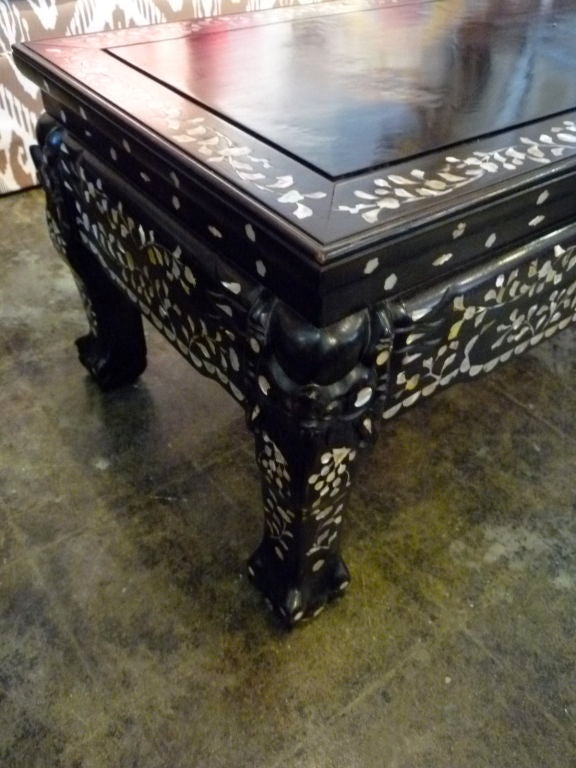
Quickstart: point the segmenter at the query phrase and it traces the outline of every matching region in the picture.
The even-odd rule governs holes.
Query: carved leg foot
[[[146,358],[144,350],[110,348],[99,338],[92,333],[78,338],[75,342],[81,364],[87,369],[102,391],[107,391],[131,384],[136,381],[146,368]]]
[[[306,569],[301,569],[299,573],[288,575],[285,569],[279,565],[278,558],[270,541],[264,540],[250,559],[248,565],[248,571],[251,581],[265,597],[267,604],[284,625],[291,628],[304,619],[317,616],[323,611],[326,604],[343,595],[350,581],[350,575],[346,565],[339,554],[331,554],[320,574],[306,573]]]
[[[356,457],[356,449],[349,445],[326,446],[325,437],[296,430],[283,429],[272,437],[266,430],[256,433],[257,461],[262,473],[265,517],[264,539],[250,560],[248,569],[251,580],[263,594],[273,611],[284,624],[290,627],[321,612],[327,603],[343,594],[350,581],[350,574],[339,553],[340,532],[351,479],[351,467]]]
[[[73,261],[69,258],[84,305],[90,328],[90,332],[76,340],[79,359],[82,365],[86,368],[102,390],[106,391],[133,383],[146,368],[146,349],[141,316],[136,308],[100,269],[91,253],[84,251],[82,255],[76,250]]]
[[[139,311],[106,274],[94,255],[79,242],[74,240],[64,251],[64,256],[72,270],[79,292],[82,298],[90,329],[89,333],[77,339],[76,344],[80,361],[103,391],[107,391],[133,383],[146,368],[146,346],[141,315]]]
[[[80,362],[86,368],[102,390],[106,391],[133,383],[146,368],[146,349],[141,316],[135,307],[100,269],[98,264],[94,263],[92,254],[85,252],[83,259],[76,251],[73,269],[75,277],[84,305],[91,331],[75,341]]]

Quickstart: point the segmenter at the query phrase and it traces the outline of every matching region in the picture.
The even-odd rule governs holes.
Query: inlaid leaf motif
[[[556,244],[549,253],[526,262],[506,273],[500,273],[487,285],[481,286],[471,295],[457,295],[452,302],[452,322],[442,343],[438,342],[436,329],[433,322],[427,335],[428,314],[419,325],[423,340],[421,348],[426,348],[425,339],[429,338],[430,352],[416,355],[402,366],[394,382],[392,404],[384,414],[384,418],[392,418],[400,409],[411,406],[419,396],[428,397],[439,387],[447,386],[458,377],[473,376],[490,371],[501,363],[560,330],[576,319],[576,247]]]
[[[265,522],[267,534],[274,544],[273,548],[276,556],[283,561],[289,548],[289,541],[295,537],[291,529],[295,519],[295,514],[286,501],[290,498],[290,475],[287,461],[278,447],[264,430],[260,435],[261,441],[261,447],[257,456],[257,461],[265,479],[264,488]]]
[[[78,170],[67,167],[66,173],[70,184],[76,186],[75,193],[78,231],[85,245],[94,252],[112,278],[120,282],[131,298],[154,324],[195,367],[224,385],[239,402],[244,400],[243,394],[233,380],[240,370],[240,356],[235,348],[237,341],[235,333],[224,318],[220,322],[214,312],[206,319],[194,315],[195,302],[201,302],[204,290],[198,290],[201,278],[192,266],[184,262],[181,246],[169,246],[162,242],[154,230],[145,227],[129,215],[121,201],[109,197],[100,179],[87,179],[83,166]],[[226,293],[237,296],[242,287],[232,280],[222,287],[222,299]],[[214,305],[226,315],[233,312],[226,303],[216,301]]]
[[[326,197],[326,193],[321,191],[303,192],[296,188],[294,177],[288,174],[280,175],[266,174],[272,167],[269,159],[255,156],[249,146],[237,145],[227,136],[206,123],[204,118],[197,118],[178,121],[172,113],[170,122],[174,129],[171,139],[179,144],[196,145],[197,150],[212,164],[225,164],[244,183],[254,184],[258,189],[273,195],[278,203],[292,206],[292,215],[297,219],[304,219],[314,215],[314,208],[307,201],[321,200]]]
[[[297,203],[304,198],[297,190],[291,190],[278,197],[278,202],[285,203]]]
[[[372,180],[373,189],[356,189],[352,191],[353,197],[364,202],[348,205],[339,205],[336,210],[353,215],[359,215],[369,224],[377,223],[383,211],[397,209],[402,205],[450,194],[478,181],[487,175],[495,175],[517,170],[527,163],[547,164],[573,150],[576,143],[576,123],[567,119],[561,125],[551,129],[551,135],[543,134],[537,140],[527,137],[520,137],[518,145],[489,151],[476,151],[467,157],[445,156],[443,166],[428,173],[420,169],[413,169],[409,174],[421,183],[402,175],[394,174]],[[384,189],[388,190],[387,197],[378,199]]]
[[[284,189],[293,185],[294,181],[293,177],[289,175],[284,176],[277,177],[276,182],[268,185],[268,189]]]

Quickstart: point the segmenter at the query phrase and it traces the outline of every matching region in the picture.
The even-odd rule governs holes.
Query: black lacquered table
[[[19,67],[42,87],[47,114],[39,122],[35,156],[45,190],[51,238],[73,270],[86,306],[90,332],[77,341],[80,360],[104,390],[132,382],[146,367],[142,314],[202,373],[215,379],[245,408],[262,477],[265,519],[263,539],[249,563],[249,575],[288,626],[321,611],[327,601],[343,592],[350,579],[339,550],[341,524],[357,463],[384,422],[451,384],[486,373],[572,323],[576,306],[576,48],[576,0],[520,1],[505,0],[347,0],[21,45],[14,50]]]

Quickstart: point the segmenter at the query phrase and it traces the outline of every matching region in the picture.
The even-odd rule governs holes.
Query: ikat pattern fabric
[[[99,0],[0,0],[0,195],[36,184],[36,175],[28,148],[34,141],[35,124],[42,109],[40,90],[16,69],[11,53],[13,43],[96,32],[132,26],[142,26],[150,24],[272,8],[278,6],[307,4],[316,0],[118,0],[107,2]]]

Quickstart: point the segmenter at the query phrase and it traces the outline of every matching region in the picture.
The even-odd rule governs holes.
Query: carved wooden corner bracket
[[[384,303],[370,309],[364,309],[324,328],[318,327],[304,320],[277,299],[270,299],[254,306],[250,312],[247,345],[256,356],[250,369],[253,379],[253,410],[248,418],[256,424],[263,409],[274,411],[280,419],[282,414],[301,430],[318,435],[331,431],[356,430],[359,445],[369,444],[374,439],[380,414],[386,405],[389,364],[392,347],[393,333],[388,310]]]

